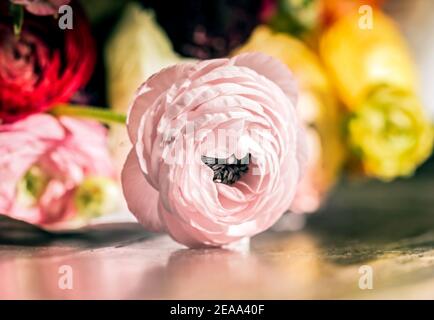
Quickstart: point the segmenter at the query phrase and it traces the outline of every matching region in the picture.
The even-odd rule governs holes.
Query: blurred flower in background
[[[395,21],[399,22],[399,28],[402,32],[407,42],[410,47],[412,56],[417,67],[420,77],[420,94],[424,104],[429,113],[431,119],[434,119],[434,90],[432,90],[432,84],[434,81],[434,41],[432,41],[432,35],[434,28],[434,21],[433,17],[434,7],[434,1],[418,0],[409,1],[403,0],[399,1],[395,0],[386,2],[384,6],[384,10],[393,17]]]
[[[351,116],[348,121],[348,139],[350,145],[362,162],[363,168],[367,174],[385,180],[390,180],[400,176],[406,176],[411,175],[420,163],[428,158],[432,151],[433,139],[433,132],[431,125],[423,111],[419,99],[411,92],[385,86],[380,86],[372,90]]]
[[[152,11],[143,9],[139,4],[131,3],[126,8],[120,21],[105,48],[105,57],[107,69],[107,90],[109,106],[116,111],[126,113],[137,88],[151,75],[166,67],[181,61],[181,57],[174,52],[170,41],[165,33],[156,22]],[[111,143],[119,173],[131,147],[124,125],[117,125],[112,127],[111,134]]]
[[[274,13],[267,21],[271,28],[276,31],[288,33],[297,36],[302,36],[316,29],[320,26],[320,16],[322,12],[322,1],[316,0],[266,0],[269,7],[274,7]]]
[[[334,81],[340,97],[351,114],[348,124],[348,142],[355,152],[355,157],[367,175],[386,180],[390,180],[397,177],[410,175],[431,153],[433,141],[431,124],[417,95],[418,87],[417,77],[406,45],[393,21],[378,10],[374,12],[374,24],[372,29],[363,29],[358,26],[359,15],[351,15],[340,19],[323,35],[320,45],[321,56]]]
[[[331,84],[319,61],[318,56],[301,41],[285,33],[274,33],[269,27],[261,26],[256,28],[249,41],[236,52],[259,51],[270,55],[282,61],[294,74],[299,83],[300,94],[297,108],[305,124],[308,140],[309,156],[307,173],[301,182],[291,210],[298,213],[315,212],[319,207],[323,198],[336,181],[342,168],[345,155],[345,149],[342,139],[341,124],[342,116]]]
[[[176,51],[185,56],[201,59],[224,57],[246,40],[255,26],[260,22],[260,18],[263,0],[223,0],[219,1],[199,0],[181,0],[169,2],[158,0],[142,0],[143,4],[155,10],[156,16],[159,23],[165,30],[171,40]]]
[[[25,16],[23,27],[19,36],[14,35],[12,18],[8,14],[8,1],[0,1],[0,10],[0,119],[4,122],[11,122],[31,114],[49,110],[56,103],[68,101],[74,93],[88,81],[93,70],[95,59],[95,48],[89,25],[80,7],[74,4],[74,28],[70,30],[61,30],[57,24],[57,20],[52,17],[45,17],[30,15]]]
[[[321,17],[323,25],[330,25],[334,22],[346,16],[358,14],[360,7],[365,6],[369,6],[372,8],[380,8],[386,0],[321,0],[322,4],[322,12]]]
[[[71,0],[9,0],[13,3],[19,5],[23,5],[26,9],[29,12],[36,15],[54,15],[58,14],[58,9],[63,5],[69,4]]]
[[[40,114],[31,116],[11,124],[0,125],[0,174],[2,178],[0,182],[0,213],[5,214],[13,218],[45,226],[52,227],[61,222],[65,225],[84,223],[90,219],[115,209],[119,191],[113,179],[114,175],[113,166],[107,148],[107,133],[105,128],[96,122],[79,120],[66,117],[56,118],[49,115]]]
[[[380,7],[385,0],[264,0],[263,8],[261,11],[261,20],[269,25],[275,31],[287,33],[302,39],[310,45],[315,47],[318,34],[319,34],[328,26],[340,18],[349,15],[359,13],[359,8],[365,4],[373,8]]]
[[[182,59],[173,51],[171,43],[166,34],[156,22],[152,11],[143,9],[138,4],[132,3],[127,6],[120,22],[116,27],[114,33],[107,43],[105,50],[106,63],[108,71],[108,77],[107,81],[109,102],[111,107],[118,111],[127,111],[128,107],[132,100],[136,88],[150,76],[163,68],[176,63]]]
[[[336,87],[341,98],[349,110],[354,110],[363,100],[371,89],[379,84],[386,84],[393,87],[400,87],[416,93],[418,84],[413,64],[407,46],[393,21],[380,11],[374,11],[373,29],[363,29],[359,27],[359,21],[360,15],[350,15],[339,20],[334,24],[322,35],[320,46],[321,56],[327,69],[335,83]]]

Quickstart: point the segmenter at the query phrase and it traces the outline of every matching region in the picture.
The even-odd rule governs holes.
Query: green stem
[[[95,107],[78,105],[70,105],[60,104],[50,111],[53,115],[60,116],[68,116],[84,118],[93,119],[107,124],[114,123],[126,124],[127,115],[117,113],[107,109],[103,109]]]

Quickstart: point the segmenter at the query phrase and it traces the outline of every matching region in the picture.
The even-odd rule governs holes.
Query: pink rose
[[[19,5],[23,5],[26,9],[28,11],[33,14],[42,16],[47,15],[54,15],[58,13],[58,9],[63,5],[69,4],[71,0],[9,0],[13,3]]]
[[[100,195],[98,186],[102,183],[97,179],[111,178],[114,174],[107,148],[106,128],[95,122],[78,120],[66,117],[58,118],[44,114],[31,116],[11,124],[0,124],[0,213],[35,224],[49,225],[76,216],[78,206],[84,207],[77,197],[81,193],[83,198],[86,190],[82,188],[82,184],[86,181],[85,188],[90,188],[96,195]],[[85,203],[91,206],[91,201]]]
[[[254,235],[267,229],[290,207],[306,158],[302,129],[295,108],[297,94],[295,81],[287,68],[275,59],[259,53],[251,53],[237,56],[231,59],[220,59],[191,63],[180,64],[164,69],[151,77],[140,87],[129,112],[127,124],[129,136],[133,145],[122,172],[123,191],[130,210],[148,230],[167,232],[176,240],[188,246],[220,246]]]

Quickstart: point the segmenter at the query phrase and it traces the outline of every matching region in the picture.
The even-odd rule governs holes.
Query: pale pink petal
[[[255,53],[244,53],[234,57],[233,60],[234,65],[247,67],[266,77],[273,82],[277,84],[290,99],[294,106],[297,106],[298,94],[298,85],[296,80],[291,71],[284,64],[268,55]]]
[[[62,171],[67,172],[73,169],[74,165],[79,166],[84,176],[93,175],[98,175],[110,177],[115,177],[114,169],[107,145],[107,129],[99,123],[95,121],[88,121],[80,120],[68,117],[62,117],[59,120],[65,128],[67,135],[63,145],[56,150],[57,157],[63,159],[63,165],[59,160],[57,163],[59,169],[63,167]]]
[[[36,162],[49,150],[59,143],[64,138],[64,131],[57,121],[51,116],[41,114],[32,116],[15,123],[0,125],[0,171],[1,175],[0,182],[0,211],[6,214],[14,201],[17,183],[23,176],[32,164]]]
[[[158,213],[158,202],[159,194],[153,187],[149,185],[140,169],[140,167],[134,150],[132,150],[127,157],[127,159],[122,172],[122,181],[123,191],[130,211],[135,214],[140,223],[142,223],[148,230],[159,232],[165,230],[160,220]]]
[[[165,68],[152,76],[139,88],[136,94],[136,97],[131,105],[130,105],[128,113],[127,126],[129,136],[132,143],[135,144],[137,140],[137,133],[141,117],[146,110],[150,108],[150,107],[161,94],[168,90],[170,86],[180,79],[183,79],[193,68],[194,64],[190,63],[185,63]]]

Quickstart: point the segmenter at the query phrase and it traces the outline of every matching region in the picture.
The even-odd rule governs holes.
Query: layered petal
[[[164,226],[160,220],[158,212],[158,192],[147,182],[145,177],[141,171],[137,158],[133,150],[131,151],[128,156],[122,172],[122,181],[123,191],[127,201],[128,207],[131,212],[140,212],[140,215],[136,215],[138,219],[142,224],[147,226],[149,230],[158,232],[163,230]]]

